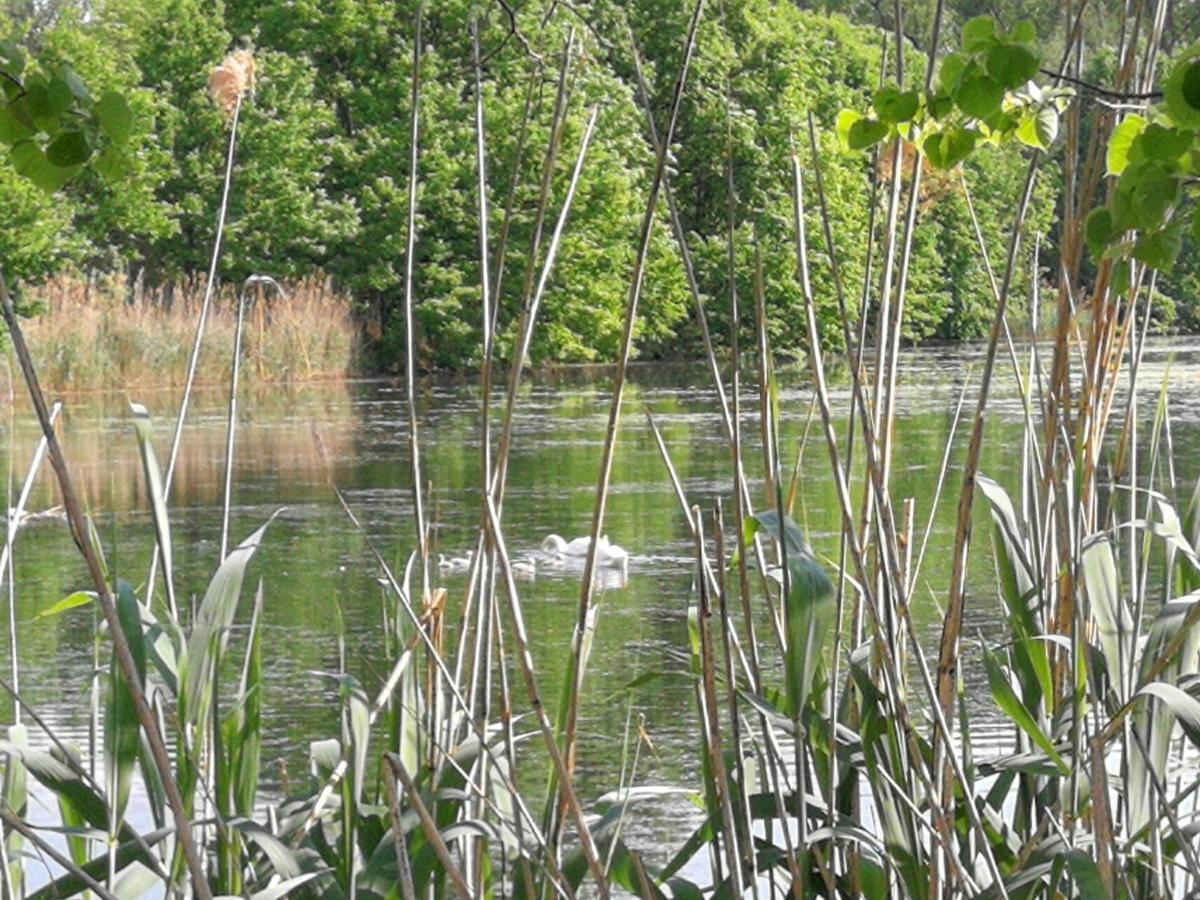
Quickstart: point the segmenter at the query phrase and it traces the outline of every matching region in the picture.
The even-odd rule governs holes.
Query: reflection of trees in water
[[[293,498],[299,486],[325,482],[325,467],[311,433],[318,426],[330,457],[336,461],[349,458],[355,421],[349,386],[341,382],[292,388],[276,385],[256,385],[243,390],[236,463],[239,483],[273,480],[281,503]],[[66,400],[58,431],[79,492],[95,512],[124,512],[148,509],[139,453],[126,403],[121,395],[82,395]],[[172,493],[172,505],[181,508],[219,503],[223,472],[227,393],[210,387],[196,392],[181,446]],[[24,474],[40,434],[25,402],[15,408],[12,437],[3,447],[18,478]],[[154,425],[160,464],[164,465],[179,398],[176,389],[151,391],[136,397],[149,408]],[[56,483],[46,466],[40,476],[29,508],[36,510],[59,503]]]

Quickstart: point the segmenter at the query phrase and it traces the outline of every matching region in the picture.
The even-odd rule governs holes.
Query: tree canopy
[[[254,96],[243,109],[220,277],[236,281],[256,272],[282,278],[325,272],[355,299],[376,340],[380,366],[395,366],[404,342],[402,302],[408,183],[410,92],[417,2],[282,0],[99,0],[86,5],[11,5],[0,30],[50,60],[68,61],[95,90],[120,89],[133,112],[127,164],[120,178],[106,183],[90,171],[53,199],[18,181],[8,163],[0,164],[0,182],[9,201],[0,212],[0,262],[12,276],[29,281],[72,269],[124,270],[159,284],[203,275],[211,252],[230,122],[206,95],[207,72],[235,47],[253,51],[258,73]],[[468,366],[477,360],[481,327],[471,22],[480,13],[489,222],[494,255],[512,197],[502,269],[497,318],[499,352],[512,353],[560,69],[569,29],[576,31],[547,213],[550,224],[559,209],[590,110],[600,114],[531,351],[534,361],[604,361],[617,345],[628,278],[655,155],[635,73],[633,42],[642,60],[656,126],[662,128],[692,6],[683,2],[596,0],[586,10],[535,0],[513,7],[448,0],[423,10],[415,294],[422,363],[427,366]],[[881,81],[893,79],[896,63],[882,28],[851,23],[838,5],[807,9],[775,0],[732,0],[706,7],[676,131],[670,181],[711,321],[718,335],[729,332],[729,230],[732,223],[737,291],[752,298],[755,254],[760,254],[769,333],[780,351],[804,348],[790,221],[790,156],[794,150],[809,165],[807,118],[812,113],[835,239],[853,320],[868,272],[862,235],[883,207],[894,161],[886,150],[873,157],[838,148],[838,111],[868,105]],[[1006,211],[1022,179],[1022,156],[1010,147],[972,153],[960,166],[923,179],[903,329],[908,339],[978,337],[991,316],[971,209],[993,258],[1004,251]],[[691,356],[697,334],[686,283],[664,200],[654,227],[636,344],[642,356]],[[841,340],[828,257],[814,240],[814,273],[826,340]],[[1041,180],[1027,227],[1031,237],[1047,235],[1055,215],[1054,175]],[[926,64],[916,39],[904,53],[906,79],[918,80]],[[973,7],[952,3],[947,27],[960,28]],[[879,291],[877,260],[864,290]]]

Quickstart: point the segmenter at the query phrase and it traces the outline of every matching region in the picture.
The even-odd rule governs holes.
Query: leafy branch
[[[940,62],[933,90],[922,92],[888,85],[875,92],[872,107],[866,114],[843,109],[836,124],[842,148],[859,152],[886,140],[902,140],[916,147],[934,168],[949,170],[968,158],[978,145],[1017,142],[1046,152],[1058,136],[1060,117],[1075,91],[1069,86],[1040,87],[1034,80],[1044,70],[1034,49],[1035,31],[1026,21],[1003,34],[989,17],[971,19],[963,28],[961,50],[949,54]],[[1090,212],[1085,229],[1088,246],[1099,260],[1113,260],[1114,285],[1120,290],[1127,289],[1131,259],[1158,270],[1170,269],[1180,252],[1187,218],[1182,209],[1195,196],[1200,168],[1200,48],[1200,44],[1182,53],[1171,67],[1162,94],[1120,95],[1080,83],[1082,90],[1127,98],[1163,100],[1141,114],[1128,114],[1114,130],[1107,148],[1107,172],[1114,178],[1106,205]],[[1200,208],[1191,217],[1192,234],[1200,241]]]
[[[0,145],[6,145],[15,171],[43,190],[53,192],[65,186],[89,161],[105,181],[114,182],[123,177],[128,168],[128,142],[133,130],[134,115],[125,97],[115,91],[107,91],[96,101],[70,67],[61,66],[52,71],[31,68],[22,50],[12,42],[0,42]]]

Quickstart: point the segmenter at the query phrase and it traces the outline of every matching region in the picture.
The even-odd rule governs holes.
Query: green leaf
[[[96,597],[95,592],[81,591],[76,591],[35,616],[39,619],[53,617],[65,612],[88,604],[94,601]]]
[[[66,184],[77,171],[78,167],[65,168],[53,164],[41,150],[31,141],[22,141],[14,146],[10,154],[10,158],[16,171],[46,193],[53,193]]]
[[[28,110],[36,123],[48,131],[57,126],[58,118],[71,106],[73,95],[68,84],[60,78],[49,80],[30,77],[26,83],[26,101]]]
[[[47,160],[54,165],[63,168],[81,165],[91,156],[91,148],[86,135],[81,130],[70,130],[59,133],[49,144],[46,151]]]
[[[1060,774],[1066,775],[1071,771],[1059,754],[1053,743],[1038,725],[1030,711],[1026,709],[1014,692],[1004,668],[991,650],[984,646],[984,662],[990,689],[998,708],[1029,736],[1032,741],[1044,752],[1059,769]]]
[[[1036,43],[1037,37],[1036,29],[1033,23],[1028,20],[1021,20],[1008,32],[1007,36],[1011,42],[1019,44],[1032,44]]]
[[[849,143],[849,132],[854,123],[863,118],[861,114],[853,110],[848,109],[844,109],[839,112],[836,122],[836,130],[840,146],[845,152],[851,149]]]
[[[139,753],[140,722],[129,686],[114,654],[109,673],[109,692],[106,706],[104,736],[105,761],[109,795],[113,800],[115,819],[120,822],[127,805],[132,784],[132,777]],[[144,683],[146,663],[145,639],[141,624],[140,604],[128,582],[120,581],[114,598],[121,627],[132,655],[139,684]]]
[[[923,151],[933,167],[940,169],[950,169],[966,158],[974,148],[976,140],[975,132],[959,127],[953,127],[945,131],[934,133],[928,136],[923,145]]]
[[[844,149],[852,151],[862,150],[873,145],[886,136],[889,128],[879,120],[866,118],[860,114],[850,110],[844,110],[838,115],[837,126],[839,141]]]
[[[1132,254],[1134,258],[1142,262],[1149,267],[1161,271],[1166,271],[1173,266],[1181,251],[1183,238],[1181,223],[1173,223],[1165,228],[1139,237],[1134,246]]]
[[[1167,213],[1178,197],[1180,182],[1173,167],[1166,163],[1156,160],[1141,160],[1129,164],[1120,178],[1113,193],[1110,206],[1113,212],[1114,226],[1124,230],[1130,228],[1145,231],[1156,230],[1164,225]]]
[[[990,17],[980,16],[969,20],[962,26],[962,46],[965,51],[975,53],[987,48],[996,38],[996,24]]]
[[[1026,113],[1021,119],[1016,133],[1019,140],[1026,145],[1042,150],[1046,150],[1050,148],[1057,136],[1059,128],[1059,113],[1053,106],[1046,106],[1036,110]]]
[[[90,104],[92,100],[91,96],[86,87],[73,70],[68,66],[63,66],[59,72],[58,80],[65,84],[73,97],[80,102],[84,104]]]
[[[187,646],[187,672],[182,687],[180,700],[185,721],[193,726],[208,721],[212,694],[213,668],[222,642],[235,616],[246,568],[260,545],[266,530],[277,513],[227,555],[211,580],[199,607]]]
[[[1138,691],[1139,695],[1153,697],[1162,703],[1178,719],[1189,739],[1196,744],[1200,739],[1200,702],[1176,685],[1161,681],[1157,681],[1146,685]]]
[[[173,610],[175,603],[174,591],[173,551],[167,503],[160,469],[154,447],[152,422],[145,406],[137,403],[130,403],[131,410],[150,501],[151,510],[162,567],[163,580],[167,590],[169,607]],[[152,584],[148,589],[148,594],[153,588]]]
[[[0,71],[15,79],[21,75],[25,67],[25,55],[19,46],[13,41],[0,41]]]
[[[874,109],[879,120],[884,123],[892,125],[910,121],[916,114],[920,105],[919,95],[914,91],[902,92],[892,87],[885,87],[876,92],[874,98]]]
[[[1092,619],[1095,623],[1102,652],[1111,677],[1119,681],[1123,663],[1130,660],[1126,646],[1132,632],[1132,621],[1129,611],[1121,599],[1118,575],[1110,541],[1106,535],[1101,534],[1087,542],[1083,548],[1081,562]]]
[[[1011,89],[1018,88],[1037,76],[1039,64],[1038,58],[1024,46],[997,42],[988,52],[986,60],[986,67],[989,74],[1004,87]]]
[[[1127,115],[1114,129],[1108,143],[1106,156],[1107,174],[1112,175],[1120,175],[1128,165],[1130,150],[1134,141],[1146,128],[1146,121],[1141,115]]]
[[[1094,255],[1100,257],[1107,245],[1111,243],[1117,235],[1114,230],[1112,216],[1109,210],[1103,206],[1091,211],[1086,219],[1085,228],[1086,240]]]
[[[1176,128],[1170,128],[1156,122],[1148,125],[1133,148],[1136,158],[1141,158],[1159,160],[1178,165],[1181,159],[1190,149],[1196,136],[1191,132]]]
[[[119,93],[110,90],[104,94],[95,106],[95,112],[99,120],[101,129],[115,142],[123,144],[128,140],[132,132],[134,121],[134,115],[124,96]]]
[[[10,146],[33,137],[35,133],[34,129],[24,121],[18,113],[17,108],[12,104],[6,104],[0,107],[0,143]]]
[[[1188,51],[1173,67],[1164,86],[1164,102],[1167,112],[1175,124],[1191,130],[1200,129],[1200,45]]]
[[[859,150],[869,148],[887,136],[888,128],[885,124],[873,119],[860,119],[851,126],[848,137],[849,146],[853,150]]]
[[[1110,895],[1105,887],[1095,860],[1083,850],[1076,848],[1067,851],[1064,855],[1074,880],[1076,893],[1080,900],[1106,900]]]
[[[966,70],[969,62],[967,58],[961,54],[951,53],[943,58],[938,68],[937,83],[940,90],[951,95],[957,89]]]
[[[164,839],[174,835],[173,828],[164,828],[137,837],[130,833],[124,836],[120,845],[116,847],[111,855],[106,851],[98,855],[81,867],[84,873],[93,879],[103,882],[109,871],[110,860],[115,872],[120,872],[132,865],[140,863],[154,863],[152,848]],[[87,884],[76,873],[69,873],[61,876],[28,896],[27,900],[56,900],[63,897],[81,896],[88,890]]]
[[[964,113],[977,119],[986,120],[999,111],[1004,94],[1004,87],[994,79],[986,75],[974,75],[966,78],[955,93],[955,103]]]

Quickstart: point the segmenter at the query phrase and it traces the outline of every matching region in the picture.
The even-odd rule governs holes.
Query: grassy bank
[[[130,290],[122,277],[114,276],[95,281],[78,278],[58,278],[24,292],[23,302],[37,311],[25,324],[25,335],[45,386],[54,392],[183,385],[204,290],[202,281],[177,286],[172,290]],[[243,377],[251,380],[292,382],[345,377],[358,366],[359,332],[348,298],[329,289],[323,280],[311,279],[284,285],[285,296],[256,295],[247,307],[243,346]],[[197,374],[197,383],[227,383],[233,351],[239,288],[231,285],[218,288],[207,324]]]

